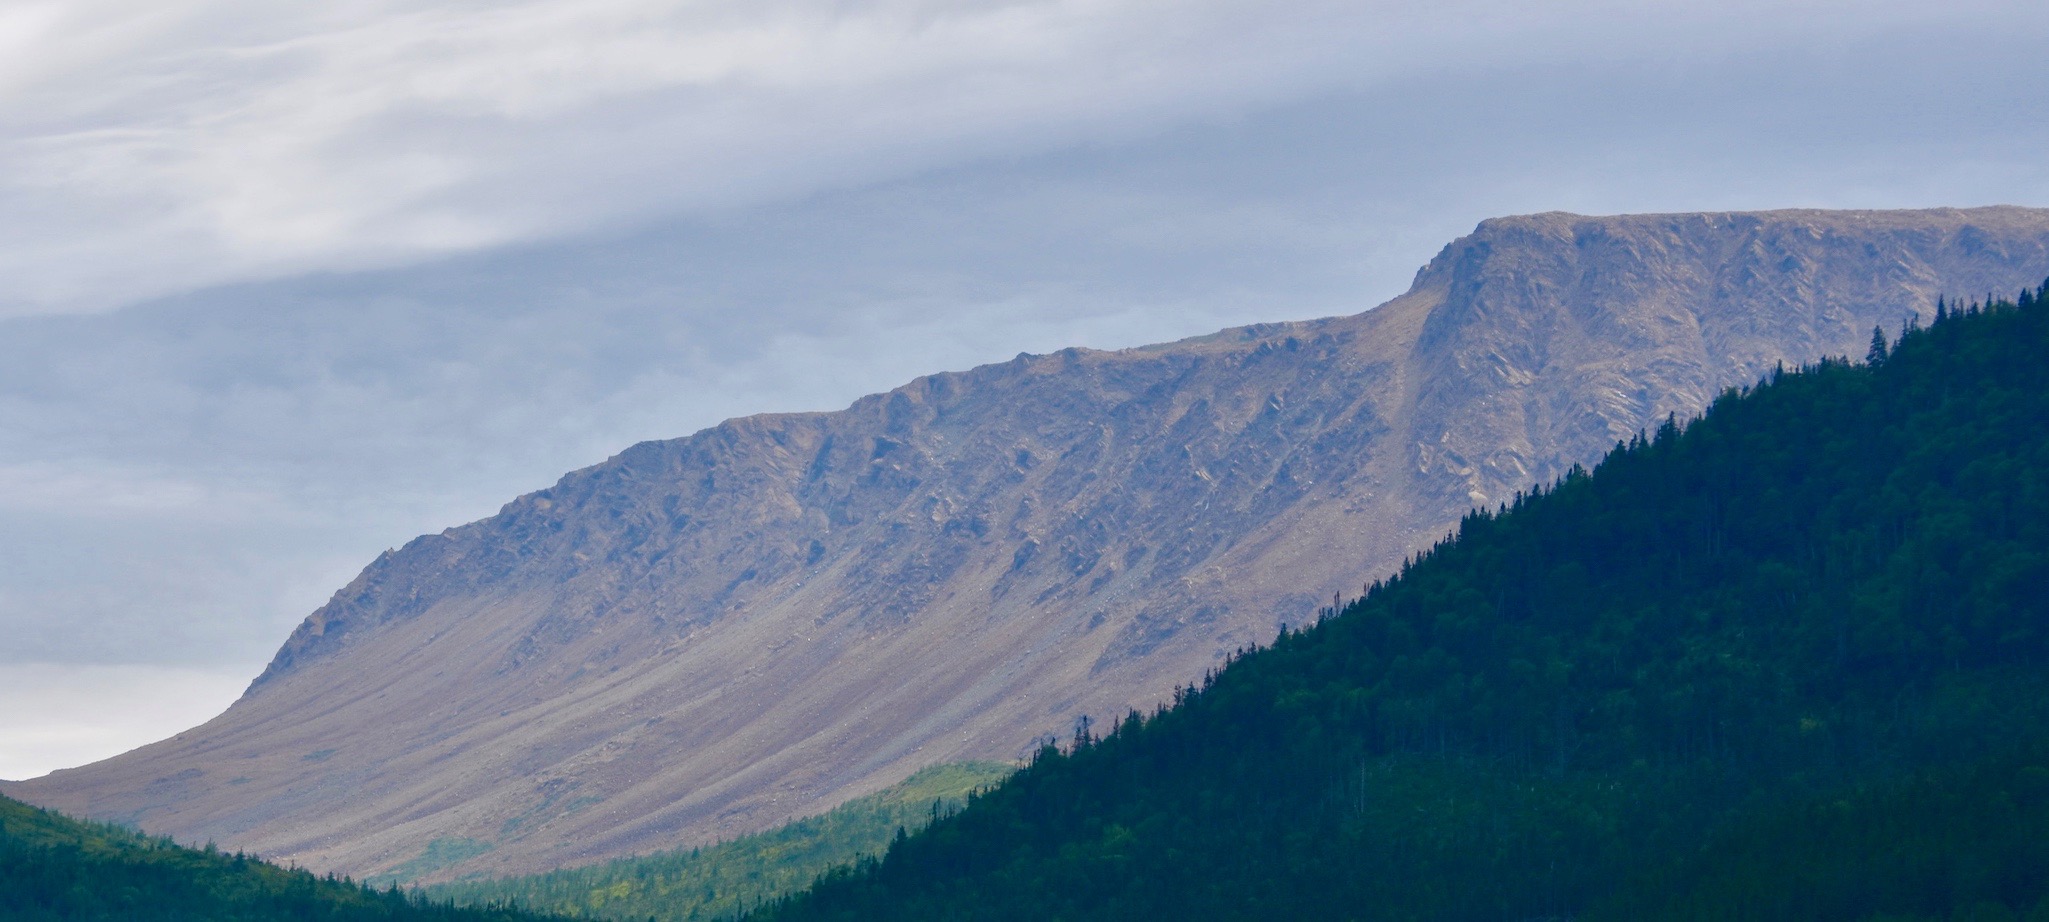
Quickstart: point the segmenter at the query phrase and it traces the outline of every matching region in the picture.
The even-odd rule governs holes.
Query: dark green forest
[[[1722,395],[1704,416],[1620,443],[1596,468],[1465,519],[1450,538],[1341,609],[1234,660],[1159,712],[1126,715],[1099,739],[1084,731],[954,815],[759,915],[769,920],[942,919],[2049,919],[2049,451],[2049,308],[2039,290],[2012,301],[1941,310],[1934,325],[1876,337],[1866,361],[1831,360]]]
[[[1952,919],[1985,922],[2049,919],[2042,878],[2049,856],[2049,750],[2030,746],[2003,758],[1944,767],[1852,786],[1848,790],[1745,815],[1722,828],[1697,850],[1673,857],[1668,866],[1631,881],[1630,886],[1602,900],[1593,920],[1661,919],[1688,922],[1737,919],[1779,922],[1813,919]]]
[[[882,852],[899,831],[916,831],[939,816],[955,811],[969,793],[995,784],[1016,768],[1004,763],[968,762],[931,766],[886,790],[769,831],[702,848],[666,852],[529,876],[463,881],[424,888],[425,895],[463,905],[516,905],[575,917],[638,922],[692,922],[733,919],[775,897],[801,890],[824,872]]]
[[[140,835],[114,826],[76,821],[0,796],[0,919],[40,922],[44,920],[105,920],[117,922],[244,922],[302,920],[325,922],[538,922],[546,917],[498,908],[458,909],[394,890],[377,891],[343,880],[279,867],[241,855],[179,846],[167,839]]]

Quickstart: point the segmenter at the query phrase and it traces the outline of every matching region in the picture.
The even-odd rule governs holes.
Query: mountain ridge
[[[1725,387],[1750,383],[1776,365],[1862,351],[1871,327],[1931,316],[1936,296],[2021,288],[2049,275],[2049,211],[2005,207],[1907,212],[1788,211],[1591,218],[1560,213],[1491,219],[1426,263],[1409,292],[1364,314],[1247,327],[1117,352],[1072,349],[918,379],[835,412],[746,416],[680,439],[643,443],[510,503],[497,515],[389,551],[303,623],[243,699],[215,722],[115,759],[6,787],[17,797],[362,876],[406,863],[437,838],[464,837],[493,847],[447,873],[513,873],[731,837],[882,788],[930,762],[1020,756],[1079,717],[1146,709],[1241,647],[1265,641],[1439,538],[1472,505],[1502,502],[1670,415],[1693,416]]]

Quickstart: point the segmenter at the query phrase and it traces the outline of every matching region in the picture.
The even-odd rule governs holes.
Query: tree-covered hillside
[[[775,898],[799,891],[829,870],[880,854],[895,835],[920,829],[931,820],[957,809],[969,793],[995,784],[1016,769],[1011,764],[971,762],[935,765],[884,791],[856,799],[823,814],[705,848],[667,852],[530,876],[457,882],[425,888],[425,895],[463,905],[517,905],[576,917],[634,922],[695,922],[735,918]]]
[[[2012,302],[1972,308],[1874,346],[1867,365],[1833,360],[1725,396],[1702,418],[1620,444],[1597,469],[1463,522],[1459,533],[1334,615],[1244,655],[1159,714],[1126,716],[1101,740],[1084,737],[871,862],[762,915],[774,919],[1520,919],[1554,917],[1750,919],[1999,918],[2035,911],[2049,887],[2044,778],[2049,764],[2049,306],[2037,291]]]
[[[181,847],[165,839],[142,836],[113,826],[79,822],[0,796],[0,920],[106,920],[112,922],[268,922],[272,920],[430,922],[538,922],[543,916],[494,908],[457,909],[393,890],[376,891],[346,881],[278,867],[238,854]]]
[[[1921,770],[1905,777],[1891,777],[1746,815],[1718,830],[1697,848],[1674,855],[1667,866],[1633,880],[1587,915],[1588,922],[1633,922],[1650,918],[1678,922],[1804,922],[1811,919],[1957,920],[1961,922],[2049,921],[2043,876],[2049,861],[2049,749],[2033,745],[2005,757]]]

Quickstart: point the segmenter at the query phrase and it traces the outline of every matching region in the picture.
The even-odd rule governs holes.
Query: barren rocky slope
[[[496,517],[419,539],[377,560],[299,628],[241,701],[208,725],[114,759],[6,787],[18,798],[195,840],[209,839],[320,869],[367,875],[438,853],[451,861],[431,877],[530,871],[749,832],[881,788],[936,760],[1015,757],[1085,713],[1101,718],[1154,704],[1240,646],[1262,641],[1439,537],[1471,503],[1491,503],[1597,456],[1617,440],[1784,363],[1862,352],[1872,327],[1932,314],[1936,297],[2011,291],[2049,276],[2049,211],[2000,208],[1906,212],[1787,212],[1587,218],[1559,213],[1492,220],[1444,249],[1402,297],[1359,316],[1243,328],[1183,342],[1118,352],[1072,350],[921,379],[838,412],[747,417],[678,440],[642,444],[511,503]]]

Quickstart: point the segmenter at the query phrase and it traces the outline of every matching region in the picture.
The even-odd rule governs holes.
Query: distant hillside
[[[1427,547],[1474,504],[1495,505],[1673,414],[1694,416],[1724,388],[1751,384],[1776,366],[1862,352],[1872,326],[1932,317],[1937,296],[2016,290],[2049,275],[2049,210],[1992,208],[1903,212],[1782,212],[1601,217],[1549,214],[1489,220],[1434,258],[1403,297],[1355,316],[1249,327],[1182,342],[1110,353],[1076,349],[921,379],[838,411],[741,418],[686,438],[638,445],[476,523],[417,539],[375,561],[296,630],[243,699],[209,724],[102,763],[0,788],[32,802],[354,875],[423,874],[428,881],[533,872],[733,838],[885,788],[929,763],[1018,759],[1083,716],[1147,709],[1242,647],[1263,642]]]
[[[916,831],[934,819],[959,808],[969,793],[994,785],[1016,769],[1003,763],[955,763],[927,768],[888,790],[848,802],[825,814],[707,848],[658,854],[524,877],[458,882],[427,888],[426,896],[463,905],[516,905],[578,917],[636,922],[692,922],[737,918],[745,911],[804,889],[827,871],[881,855],[894,836]]]
[[[83,823],[0,797],[0,919],[34,922],[62,920],[106,920],[110,922],[264,922],[287,920],[462,922],[542,922],[544,916],[498,909],[460,909],[394,891],[378,891],[300,870],[288,870],[240,855],[187,848],[110,826]]]
[[[1644,919],[2010,919],[2049,908],[2049,592],[2049,302],[2041,291],[1870,346],[1868,367],[1835,360],[1719,399],[1701,421],[1630,438],[1593,470],[1462,521],[1458,534],[1330,618],[1241,657],[1167,712],[1129,716],[1104,740],[1081,739],[1071,755],[1048,751],[1010,781],[856,872],[842,874],[762,919]]]

